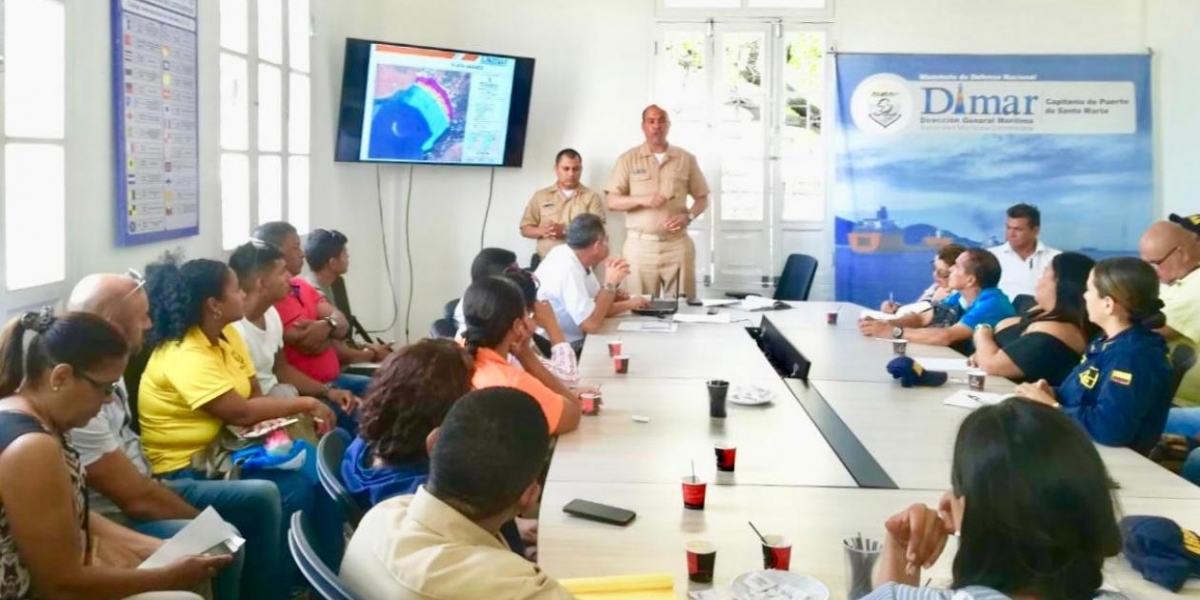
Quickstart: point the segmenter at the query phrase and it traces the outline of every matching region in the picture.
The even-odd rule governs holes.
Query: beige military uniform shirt
[[[658,192],[668,197],[669,201],[659,208],[639,207],[627,212],[626,229],[648,234],[663,234],[668,233],[664,227],[665,220],[670,216],[687,213],[687,195],[697,198],[709,195],[709,187],[694,155],[678,147],[669,146],[665,154],[664,161],[660,164],[648,146],[644,144],[622,154],[617,160],[605,190],[613,194],[637,196]]]
[[[394,497],[376,505],[364,516],[347,547],[339,575],[353,593],[364,600],[569,600],[575,597],[532,563],[512,552],[502,538],[486,531],[431,494],[422,485],[415,495]]]
[[[568,199],[556,184],[536,192],[529,202],[519,226],[543,226],[553,223],[561,223],[565,229],[575,217],[587,213],[595,214],[605,221],[604,202],[601,195],[583,185],[577,187],[573,196]],[[544,258],[550,250],[566,241],[561,239],[540,238],[537,242],[537,253]]]

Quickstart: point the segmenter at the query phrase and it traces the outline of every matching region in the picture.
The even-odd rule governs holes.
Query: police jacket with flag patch
[[[1111,446],[1126,446],[1146,455],[1161,436],[1172,399],[1172,369],[1166,344],[1161,336],[1143,327],[1134,326],[1109,339],[1101,338],[1091,343],[1082,361],[1057,389],[1057,399],[1064,413],[1072,417],[1099,443]]]

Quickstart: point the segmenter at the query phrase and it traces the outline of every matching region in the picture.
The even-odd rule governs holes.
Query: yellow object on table
[[[560,580],[561,585],[581,600],[675,600],[673,577],[666,573],[636,575],[568,579]]]

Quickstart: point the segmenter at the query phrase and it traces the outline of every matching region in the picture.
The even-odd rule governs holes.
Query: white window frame
[[[60,116],[63,132],[61,136],[52,138],[38,137],[9,136],[5,130],[6,108],[4,101],[7,83],[7,69],[0,69],[0,200],[6,201],[7,174],[5,164],[7,149],[11,144],[55,146],[62,150],[64,158],[62,179],[61,183],[64,189],[64,219],[60,225],[64,231],[63,250],[62,279],[10,290],[8,283],[7,254],[6,244],[0,242],[0,314],[5,322],[10,317],[20,312],[55,303],[66,294],[67,277],[70,273],[71,259],[67,246],[68,236],[65,215],[67,210],[66,177],[69,167],[67,163],[66,136],[68,129],[67,114],[70,98],[67,65],[70,42],[66,29],[70,20],[69,9],[65,0],[55,0],[63,9],[62,36],[64,40],[63,57],[63,112]],[[0,204],[0,233],[7,226],[6,219],[7,206]],[[5,18],[10,12],[5,5],[0,16],[0,39],[4,39],[3,30]],[[0,45],[0,66],[7,57],[4,48]],[[37,227],[36,223],[30,223],[29,227]],[[10,0],[0,0],[6,4]]]
[[[756,19],[780,18],[785,20],[810,22],[831,21],[834,17],[836,0],[825,0],[824,8],[814,9],[772,7],[768,6],[758,7],[753,4],[770,2],[767,0],[724,0],[730,3],[738,2],[740,6],[727,8],[700,6],[706,2],[723,3],[719,0],[693,0],[699,5],[693,8],[667,7],[667,0],[655,0],[655,17],[659,20],[687,20],[698,19],[706,22],[711,19],[722,20],[743,18]]]
[[[310,229],[311,199],[306,207],[302,221],[296,224],[290,200],[290,158],[303,157],[309,160],[309,175],[306,182],[305,195],[311,198],[311,124],[309,128],[308,150],[304,152],[292,152],[290,145],[291,92],[290,76],[296,74],[306,76],[309,82],[309,123],[312,115],[312,42],[310,33],[307,48],[309,55],[307,70],[299,70],[292,62],[290,38],[291,32],[290,23],[293,0],[281,0],[281,27],[282,61],[277,63],[260,58],[258,50],[258,0],[246,0],[246,48],[244,52],[219,45],[219,52],[243,59],[246,64],[248,126],[246,150],[220,148],[220,154],[245,156],[249,164],[248,193],[250,230],[264,222],[259,216],[260,195],[259,168],[260,156],[279,156],[280,164],[280,219],[294,223],[303,235]],[[280,150],[263,151],[259,147],[259,120],[258,115],[260,96],[258,71],[261,64],[278,68],[280,72],[280,92],[278,112],[280,120]],[[224,212],[226,201],[221,193],[222,211],[221,229],[222,247],[226,250],[231,250],[241,243],[240,239],[249,237],[250,231],[231,237],[232,245],[226,243]],[[306,29],[311,32],[312,0],[308,1],[309,25]]]

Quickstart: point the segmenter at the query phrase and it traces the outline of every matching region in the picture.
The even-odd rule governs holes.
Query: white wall
[[[484,243],[518,250],[524,261],[534,245],[517,234],[518,217],[533,190],[552,182],[552,156],[565,145],[577,148],[585,157],[585,183],[600,188],[616,154],[639,142],[638,112],[650,100],[653,0],[519,0],[498,11],[491,0],[311,0],[316,27],[313,51],[312,225],[338,228],[351,237],[354,264],[349,281],[355,308],[369,329],[385,327],[393,316],[379,237],[387,234],[401,315],[396,334],[402,336],[410,273],[416,273],[410,332],[422,335],[445,301],[459,295],[467,283],[467,265],[477,250],[490,173],[484,169],[419,167],[414,170],[410,226],[406,232],[403,202],[409,167],[333,163],[332,158],[345,37],[358,37],[524,55],[538,59],[524,169],[497,169],[494,199]],[[1192,108],[1200,92],[1200,2],[1191,0],[838,0],[832,41],[840,51],[1004,53],[1124,53],[1155,49],[1155,108],[1158,190],[1162,212],[1198,212],[1200,115]],[[189,257],[221,256],[217,128],[217,2],[201,1],[201,140],[202,200],[200,237],[126,249],[114,245],[108,1],[67,1],[68,29],[67,209],[68,283],[7,295],[0,303],[6,309],[56,299],[82,274],[142,266],[166,249],[181,247]],[[379,217],[375,173],[380,174],[383,218]],[[405,241],[412,243],[413,272],[406,265]]]

